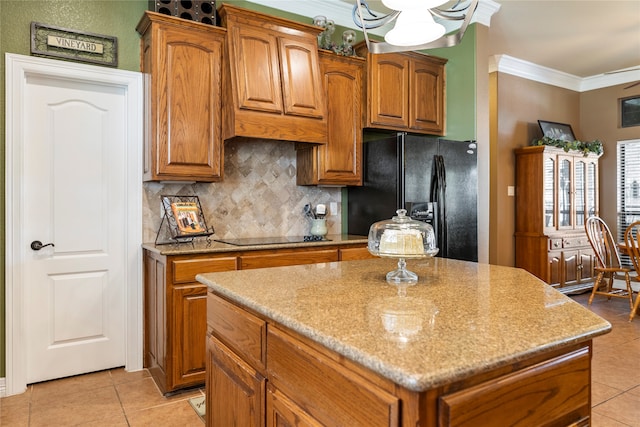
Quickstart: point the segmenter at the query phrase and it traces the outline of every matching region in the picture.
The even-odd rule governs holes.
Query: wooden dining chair
[[[597,274],[593,289],[588,301],[588,305],[591,305],[595,295],[603,295],[610,299],[613,297],[628,299],[630,308],[633,312],[633,292],[630,282],[630,273],[632,270],[621,265],[620,256],[617,244],[613,238],[609,228],[605,222],[599,217],[595,216],[590,216],[587,220],[585,224],[586,233],[589,241],[595,253],[598,265],[594,268]],[[614,287],[614,279],[624,279],[626,288],[622,289],[618,287]]]
[[[626,228],[624,235],[624,242],[628,256],[631,260],[634,269],[636,273],[635,278],[640,280],[640,221],[635,221]],[[636,297],[630,314],[629,321],[632,321],[640,305],[640,292]]]

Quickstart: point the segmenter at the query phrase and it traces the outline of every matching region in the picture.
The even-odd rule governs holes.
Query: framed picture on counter
[[[158,233],[159,235],[166,220],[170,236],[174,241],[191,241],[193,238],[201,236],[209,236],[213,234],[213,230],[208,228],[198,196],[163,195],[161,196],[163,211],[164,209],[163,219]]]

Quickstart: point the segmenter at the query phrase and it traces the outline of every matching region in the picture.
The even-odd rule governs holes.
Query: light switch
[[[508,186],[507,189],[507,195],[510,196],[515,196],[515,187],[513,186]]]
[[[329,207],[329,214],[333,215],[337,215],[338,213],[338,206],[337,202],[330,202]]]

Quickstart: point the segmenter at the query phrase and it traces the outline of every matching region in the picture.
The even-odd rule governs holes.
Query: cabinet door
[[[558,175],[557,179],[558,191],[558,229],[570,229],[574,227],[575,207],[573,193],[574,189],[573,176],[573,162],[571,157],[563,156],[558,156]]]
[[[393,126],[405,129],[409,127],[409,61],[408,57],[398,54],[377,54],[369,56],[370,65],[369,86],[370,91],[369,95],[370,121],[371,125]]]
[[[279,34],[278,38],[284,106],[284,114],[322,119],[325,115],[325,101],[319,64],[316,40],[311,36],[305,39],[301,38],[287,37]]]
[[[144,334],[144,367],[149,369],[153,376],[163,378],[166,370],[165,361],[165,306],[166,284],[165,264],[162,259],[152,256],[148,251],[144,251],[144,316],[145,320],[144,325],[145,329]],[[164,388],[166,381],[159,381]]]
[[[264,426],[265,411],[264,407],[266,382],[265,377],[247,364],[219,341],[211,336],[207,336],[207,366],[206,395],[207,427],[213,427],[217,426],[224,427],[232,426],[253,427]]]
[[[579,251],[563,251],[562,255],[561,272],[561,286],[567,286],[577,284],[579,277],[579,263],[580,259],[579,255]]]
[[[280,69],[278,55],[278,44],[276,36],[273,32],[248,26],[232,26],[228,35],[231,39],[231,45],[236,53],[232,56],[235,60],[231,62],[231,76],[237,89],[233,96],[237,98],[237,104],[239,108],[260,111],[282,113],[283,109]]]
[[[161,179],[209,181],[219,180],[222,176],[221,141],[221,82],[220,78],[224,39],[220,37],[212,37],[207,33],[169,25],[158,27],[157,36],[152,42],[155,55],[151,79],[153,87],[151,101],[154,112],[152,122],[155,152],[150,153],[154,179]]]
[[[595,273],[594,268],[596,265],[596,259],[593,250],[589,249],[580,250],[580,276],[579,280],[581,283],[588,282],[595,282]]]
[[[445,78],[444,65],[440,64],[435,64],[428,60],[422,61],[415,59],[410,62],[409,75],[410,82],[409,85],[410,90],[409,95],[410,104],[409,109],[409,129],[414,130],[427,131],[431,133],[443,135],[445,128],[444,117],[445,119],[445,110],[444,94]]]
[[[323,425],[319,421],[315,420],[298,406],[284,395],[272,387],[267,391],[266,416],[266,427],[319,427]]]
[[[554,230],[556,229],[557,219],[556,199],[557,193],[556,176],[557,164],[557,159],[555,155],[547,155],[549,154],[543,156],[543,195],[544,217],[544,229]],[[522,215],[527,215],[523,211]]]
[[[172,371],[173,388],[179,388],[191,384],[196,385],[202,383],[205,373],[206,348],[205,337],[207,332],[206,319],[206,285],[193,285],[184,287],[176,287],[172,290],[173,298],[174,315],[171,341],[173,345],[169,351],[175,355],[172,359],[175,365]]]
[[[590,216],[599,215],[598,196],[598,166],[597,159],[589,159],[586,163],[586,183],[585,187],[586,197],[586,210],[585,214],[587,218]]]
[[[321,66],[327,98],[327,121],[328,135],[327,144],[317,147],[318,163],[318,184],[357,185],[362,184],[362,108],[364,104],[363,89],[364,63],[358,59],[350,60],[341,58],[333,54],[321,56]]]
[[[562,270],[561,262],[562,252],[549,252],[548,260],[548,264],[549,272],[547,281],[551,285],[557,285],[561,283],[561,279],[562,275],[561,268]]]
[[[582,159],[576,158],[574,161],[574,194],[575,214],[574,223],[576,228],[583,228],[585,224],[587,208],[586,204],[587,194],[587,184],[586,180],[587,168],[586,162]]]

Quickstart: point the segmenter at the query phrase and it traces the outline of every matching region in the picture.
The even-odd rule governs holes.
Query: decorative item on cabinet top
[[[333,20],[329,19],[321,15],[319,15],[313,18],[313,24],[322,28],[325,30],[317,36],[318,40],[318,47],[321,49],[329,50],[341,56],[355,56],[356,54],[354,48],[356,37],[355,31],[350,29],[346,30],[342,33],[342,43],[338,44],[332,40],[332,36],[335,30],[335,24]]]
[[[597,140],[586,142],[577,140],[572,129],[571,125],[568,124],[538,120],[538,123],[543,134],[542,139],[534,139],[531,144],[534,146],[546,145],[561,148],[566,152],[573,150],[581,151],[586,157],[590,152],[599,155],[603,154],[603,146],[601,141]]]
[[[175,16],[184,19],[212,25],[216,25],[217,21],[215,0],[149,0],[149,10],[171,16]]]

